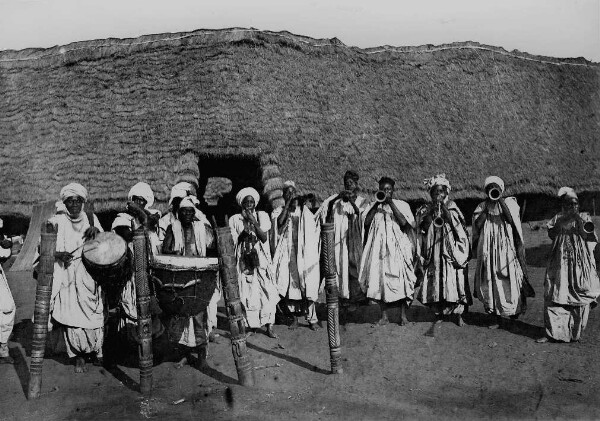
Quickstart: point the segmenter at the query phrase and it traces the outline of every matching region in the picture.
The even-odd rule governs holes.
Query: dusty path
[[[414,419],[600,419],[599,376],[600,315],[594,310],[582,342],[573,344],[536,344],[533,339],[542,335],[542,283],[548,242],[545,230],[532,230],[525,224],[531,277],[538,296],[530,301],[527,314],[508,330],[490,330],[481,304],[477,301],[466,317],[467,326],[460,328],[450,322],[432,327],[433,316],[416,302],[407,314],[412,323],[404,327],[393,324],[382,327],[372,327],[380,312],[376,306],[363,307],[354,314],[342,334],[345,374],[334,376],[328,374],[329,366],[326,328],[316,333],[304,328],[292,332],[282,325],[276,327],[281,339],[274,340],[259,334],[249,338],[248,344],[256,369],[257,387],[245,388],[236,385],[236,374],[228,338],[222,336],[210,349],[209,368],[201,372],[189,367],[176,371],[171,361],[155,366],[155,391],[150,399],[141,398],[137,390],[138,373],[135,367],[120,366],[110,372],[103,368],[93,366],[86,375],[75,375],[63,357],[46,359],[44,366],[43,396],[39,400],[28,402],[24,393],[27,383],[28,348],[34,286],[29,273],[9,273],[9,280],[19,308],[19,323],[10,347],[18,363],[14,366],[0,365],[0,419],[28,420],[212,419],[217,420],[318,420],[322,419],[381,420],[405,418]]]

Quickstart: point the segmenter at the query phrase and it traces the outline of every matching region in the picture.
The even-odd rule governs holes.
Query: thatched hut
[[[411,200],[424,199],[423,178],[445,171],[453,184],[454,198],[481,197],[481,184],[486,174],[502,175],[511,194],[553,194],[560,185],[570,185],[581,191],[600,191],[600,65],[581,59],[554,59],[469,42],[437,46],[359,49],[346,46],[336,39],[314,39],[291,34],[242,29],[227,29],[79,42],[60,47],[0,52],[0,214],[15,213],[30,215],[32,203],[54,199],[63,185],[75,179],[88,186],[98,211],[120,208],[130,186],[141,179],[153,185],[160,206],[164,208],[171,185],[182,179],[206,184],[208,177],[227,177],[235,190],[246,184],[259,188],[268,204],[281,202],[281,181],[293,178],[303,192],[315,192],[320,199],[340,189],[342,172],[351,167],[360,172],[364,189],[374,192],[377,178],[385,174],[397,179],[401,197]]]

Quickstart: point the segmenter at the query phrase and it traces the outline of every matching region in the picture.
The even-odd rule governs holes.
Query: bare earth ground
[[[416,302],[407,313],[411,323],[403,328],[394,323],[381,327],[371,325],[379,316],[378,306],[363,307],[353,314],[342,335],[344,374],[329,375],[329,354],[326,328],[314,333],[305,327],[292,332],[283,325],[275,326],[281,339],[275,340],[258,333],[248,339],[249,351],[256,369],[257,387],[245,388],[236,384],[237,377],[226,330],[209,349],[209,368],[201,372],[188,366],[176,371],[170,361],[163,362],[154,368],[154,392],[149,399],[138,394],[138,373],[135,362],[109,370],[91,365],[88,374],[75,374],[64,357],[50,357],[45,360],[42,396],[33,402],[26,399],[31,324],[35,286],[30,273],[7,273],[18,307],[17,323],[10,348],[17,365],[0,365],[0,419],[28,420],[119,420],[124,419],[297,420],[348,419],[352,420],[435,419],[599,419],[600,357],[597,348],[600,343],[599,309],[592,311],[589,324],[580,344],[535,344],[534,339],[543,335],[543,281],[545,260],[550,242],[544,229],[533,230],[525,223],[530,274],[537,296],[529,301],[528,313],[507,330],[490,330],[481,304],[477,301],[465,318],[468,325],[461,328],[448,322],[433,327],[433,314]],[[325,309],[321,307],[320,318],[325,319]]]

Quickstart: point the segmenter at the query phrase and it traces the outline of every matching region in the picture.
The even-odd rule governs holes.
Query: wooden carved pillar
[[[30,369],[30,376],[28,390],[28,398],[32,399],[40,397],[42,378],[42,370],[48,326],[52,288],[57,236],[53,225],[48,222],[42,223],[41,234],[40,259],[38,269],[38,274],[35,303],[33,333]]]
[[[331,368],[332,374],[342,373],[341,360],[341,344],[339,324],[339,295],[336,266],[335,262],[334,223],[325,223],[321,225],[321,265],[325,278],[325,285],[328,319],[327,327],[328,331],[330,354]]]
[[[248,354],[246,344],[246,336],[243,312],[240,299],[236,257],[234,244],[230,228],[228,227],[216,228],[218,250],[219,252],[219,265],[223,292],[231,336],[232,347],[232,351],[236,366],[239,384],[245,386],[253,386],[255,382],[252,362]]]
[[[153,365],[152,342],[152,328],[150,308],[150,292],[148,282],[148,255],[145,232],[143,227],[135,230],[133,239],[134,257],[135,282],[137,301],[138,325],[138,336],[140,341],[139,348],[140,388],[141,393],[146,395],[150,393],[152,389],[152,371]]]

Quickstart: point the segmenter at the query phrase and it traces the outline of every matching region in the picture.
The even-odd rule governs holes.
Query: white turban
[[[558,194],[557,194],[559,198],[566,196],[572,198],[578,199],[578,197],[576,193],[572,188],[568,187],[561,187],[558,192]]]
[[[195,192],[195,187],[191,183],[187,182],[181,182],[172,187],[169,203],[170,205],[174,198],[183,198]]]
[[[236,198],[237,203],[241,206],[243,201],[247,196],[251,196],[254,198],[255,204],[256,205],[258,205],[260,198],[260,196],[256,189],[255,189],[251,187],[247,187],[242,189],[237,193]]]
[[[4,223],[1,217],[0,220],[0,228],[3,228],[4,227]]]
[[[154,199],[154,194],[151,188],[147,183],[143,182],[139,182],[131,188],[128,194],[128,200],[131,201],[133,196],[141,197],[145,199],[147,203],[146,202],[145,208],[151,207],[154,203],[155,197]]]
[[[87,201],[88,193],[85,187],[78,183],[70,183],[61,189],[60,194],[60,199],[64,202],[67,198],[77,196],[81,197],[85,201]]]
[[[199,200],[194,196],[187,196],[182,199],[182,200],[179,206],[180,209],[185,208],[196,208],[197,205],[199,205]]]
[[[439,174],[434,177],[432,177],[429,179],[424,180],[425,185],[427,186],[428,190],[430,190],[435,186],[439,185],[440,186],[444,186],[447,188],[448,192],[451,191],[451,187],[449,182],[446,177],[445,174]]]
[[[484,189],[487,188],[490,184],[494,184],[498,185],[502,193],[503,191],[504,193],[505,187],[504,183],[502,179],[496,176],[490,176],[485,179],[484,185]]]
[[[293,187],[295,188],[296,186],[295,182],[294,182],[290,180],[284,182],[284,187]]]

